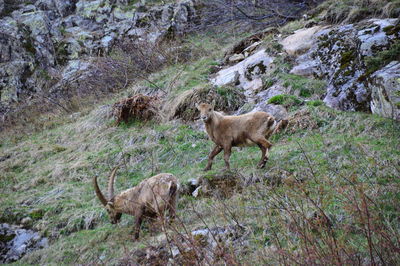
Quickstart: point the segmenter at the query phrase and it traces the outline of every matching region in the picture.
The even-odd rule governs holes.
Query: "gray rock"
[[[388,48],[393,39],[396,38],[395,34],[389,35],[384,28],[396,24],[396,19],[374,19],[353,24],[329,27],[318,30],[312,35],[307,37],[311,42],[311,46],[306,53],[301,49],[288,48],[292,54],[302,54],[296,58],[297,65],[291,71],[290,73],[305,76],[317,76],[315,77],[326,79],[328,83],[326,95],[323,101],[329,106],[341,110],[375,112],[387,112],[388,108],[383,107],[384,105],[382,101],[377,106],[377,101],[373,101],[371,103],[372,89],[367,73],[364,60],[366,56],[373,56],[377,52]],[[296,35],[287,37],[294,43]],[[376,111],[383,108],[387,111]],[[375,88],[375,95],[379,95]],[[370,105],[374,102],[375,106]]]
[[[288,117],[288,113],[286,109],[286,108],[281,105],[279,105],[269,104],[265,102],[260,102],[262,103],[257,104],[253,110],[252,111],[252,112],[259,111],[263,111],[268,113],[275,117],[278,120],[287,119]]]
[[[2,66],[0,70],[0,109],[3,110],[10,102],[19,101],[42,89],[43,81],[39,80],[40,73],[46,73],[62,64],[66,64],[68,69],[68,61],[80,59],[82,56],[86,56],[109,53],[117,41],[122,41],[126,39],[156,42],[168,36],[182,33],[195,22],[196,12],[194,1],[188,0],[173,4],[153,6],[149,8],[138,8],[138,12],[127,4],[132,1],[80,0],[66,0],[8,1],[5,8],[4,0],[0,0],[0,13],[6,8],[11,15],[0,19],[0,62]],[[51,91],[58,91],[58,88],[52,88]]]
[[[33,218],[27,217],[26,217],[22,219],[21,222],[22,225],[27,226],[31,224],[33,220],[31,219]]]
[[[19,260],[23,256],[28,253],[38,249],[43,248],[48,246],[48,242],[47,238],[42,238],[38,233],[31,230],[20,229],[19,227],[6,224],[0,224],[0,263],[10,263]]]
[[[393,119],[400,120],[400,62],[394,61],[389,64],[380,70],[374,73],[372,77],[371,86],[371,111],[376,114]]]
[[[231,56],[230,56],[228,60],[230,61],[228,62],[235,63],[241,61],[246,58],[245,57],[243,54],[235,54]]]
[[[3,12],[4,8],[4,0],[0,0],[0,14]]]
[[[260,50],[239,63],[227,68],[221,70],[217,73],[215,77],[211,79],[212,84],[216,86],[221,86],[225,85],[232,84],[236,85],[245,90],[245,95],[251,95],[253,94],[262,87],[261,75],[267,72],[271,69],[271,65],[274,59],[268,55],[264,50]]]
[[[302,54],[307,51],[311,48],[314,42],[315,33],[316,33],[322,29],[322,27],[320,26],[314,26],[316,27],[302,29],[298,30],[293,34],[287,37],[280,42],[280,43],[283,47],[284,50],[290,55],[297,55]]]

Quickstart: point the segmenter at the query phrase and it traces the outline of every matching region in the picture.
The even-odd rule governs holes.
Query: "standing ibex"
[[[230,169],[229,159],[231,154],[231,148],[235,146],[247,146],[258,145],[262,153],[261,159],[258,164],[258,168],[263,168],[268,160],[268,149],[273,145],[266,139],[281,127],[287,126],[288,120],[283,120],[278,123],[274,117],[265,112],[257,112],[249,113],[237,116],[225,116],[218,112],[214,111],[214,104],[201,103],[195,107],[200,111],[200,118],[205,124],[206,130],[209,136],[215,145],[209,156],[207,165],[205,171],[210,170],[212,166],[212,162],[215,156],[224,150],[224,158],[227,169]]]
[[[108,187],[108,198],[107,200],[100,190],[98,185],[96,175],[93,179],[94,188],[97,196],[106,209],[113,224],[118,223],[123,213],[135,216],[136,220],[135,225],[135,231],[134,240],[138,239],[141,225],[144,216],[151,218],[158,217],[162,219],[164,218],[164,214],[168,209],[170,219],[175,219],[176,205],[179,184],[177,179],[174,175],[167,173],[162,173],[146,179],[134,187],[126,190],[117,195],[114,196],[114,180],[118,166],[113,169],[109,178]]]

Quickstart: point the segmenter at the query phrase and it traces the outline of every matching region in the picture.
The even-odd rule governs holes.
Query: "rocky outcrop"
[[[374,73],[372,77],[370,86],[371,90],[371,111],[384,117],[394,118],[392,119],[400,120],[400,62],[396,61],[393,61],[386,66],[380,70]]]
[[[288,54],[297,55],[296,61],[297,65],[292,69],[291,73],[304,76],[313,76],[328,80],[328,85],[324,101],[329,106],[340,110],[353,111],[361,111],[377,113],[386,117],[393,117],[393,112],[397,113],[399,107],[394,96],[383,97],[386,93],[382,86],[389,86],[389,91],[393,91],[385,80],[395,80],[397,64],[390,65],[390,70],[386,68],[382,72],[378,72],[372,75],[366,64],[366,59],[375,56],[380,51],[389,49],[393,43],[400,40],[397,19],[371,19],[360,23],[321,28],[316,27],[303,31],[297,32],[283,40],[284,48]],[[306,46],[300,45],[294,45],[294,41],[299,35],[303,36],[306,32]],[[396,111],[389,111],[388,105]],[[392,73],[387,75],[382,73]]]
[[[116,43],[126,40],[132,41],[137,40],[144,42],[154,42],[183,33],[196,21],[196,11],[195,2],[191,0],[180,1],[175,4],[148,7],[140,4],[133,4],[129,1],[87,0],[47,0],[21,1],[0,1],[0,107],[14,101],[20,101],[24,96],[42,90],[39,79],[46,77],[56,68],[60,68],[65,65],[71,60],[77,60],[85,56],[104,54],[110,52]]]
[[[47,238],[43,238],[36,232],[7,224],[0,224],[0,263],[10,263],[18,260],[26,254],[35,250],[49,246]]]
[[[264,49],[262,49],[245,58],[243,55],[244,60],[230,67],[221,70],[217,73],[215,77],[211,79],[211,83],[216,86],[231,85],[235,85],[241,88],[245,91],[245,95],[250,95],[255,94],[258,90],[262,88],[262,84],[261,75],[269,71],[273,62],[273,57],[269,56]],[[235,62],[236,60],[230,60]]]

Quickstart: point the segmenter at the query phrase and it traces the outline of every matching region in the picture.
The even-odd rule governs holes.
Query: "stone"
[[[393,61],[383,68],[379,70],[372,75],[371,88],[371,112],[380,115],[384,117],[400,120],[400,62],[396,61]]]
[[[192,196],[195,197],[199,197],[202,193],[202,186],[199,186],[193,191]]]
[[[295,33],[287,37],[279,43],[283,46],[283,50],[290,55],[297,55],[302,54],[311,48],[313,43],[313,39],[315,34],[316,33],[322,29],[322,27],[320,26],[314,26],[314,27],[302,29],[295,31]]]
[[[32,218],[28,217],[26,217],[21,220],[21,224],[25,226],[29,226],[32,222],[33,221]]]
[[[232,84],[236,85],[245,90],[245,94],[250,95],[252,94],[262,87],[261,75],[268,72],[271,68],[271,64],[273,63],[273,58],[268,55],[264,50],[260,50],[242,61],[230,67],[223,69],[216,73],[215,77],[211,79],[211,83],[216,86],[222,86]]]
[[[4,0],[0,0],[0,14],[3,12],[4,8]]]
[[[293,74],[306,77],[313,77],[315,72],[317,71],[318,63],[318,61],[311,58],[309,54],[305,54],[300,56],[296,59],[296,61],[297,65],[293,67],[290,73]]]
[[[229,62],[234,63],[241,61],[246,58],[245,57],[243,54],[235,54],[229,57]]]
[[[279,121],[288,118],[288,113],[286,109],[286,108],[281,105],[269,104],[265,102],[260,102],[262,103],[257,104],[253,110],[250,112],[262,111],[266,112],[273,116]]]
[[[13,225],[5,224],[0,224],[0,263],[11,263],[16,261],[26,254],[41,248],[48,247],[48,242],[47,238],[43,238],[36,232],[32,230],[21,229],[21,228]]]
[[[290,73],[307,77],[315,77],[327,80],[327,89],[324,101],[327,106],[346,111],[353,111],[376,112],[383,114],[388,115],[389,110],[380,96],[384,95],[383,91],[370,82],[376,82],[376,79],[370,79],[370,75],[365,66],[365,57],[369,56],[373,56],[379,51],[388,49],[395,38],[396,34],[386,31],[387,27],[395,25],[397,19],[370,19],[353,24],[325,27],[315,31],[313,35],[306,38],[307,48],[305,54],[303,48],[299,49],[290,46],[299,35],[293,34],[285,43],[289,53],[297,55],[296,64]],[[374,89],[374,100],[370,100]],[[304,33],[303,30],[299,33]]]

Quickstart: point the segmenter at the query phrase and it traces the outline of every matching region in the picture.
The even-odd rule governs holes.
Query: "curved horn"
[[[109,178],[108,188],[108,192],[109,200],[111,200],[114,196],[114,181],[116,173],[117,169],[118,171],[119,165],[115,167],[114,167]]]
[[[93,183],[96,194],[99,199],[104,206],[106,206],[108,201],[106,199],[103,195],[98,185],[97,180],[97,176],[94,176],[93,179]]]

